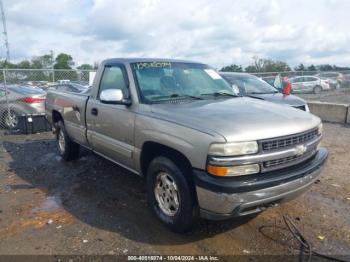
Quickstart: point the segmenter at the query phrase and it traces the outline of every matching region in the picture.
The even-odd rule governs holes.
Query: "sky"
[[[101,61],[106,58],[119,57],[158,57],[187,59],[204,62],[217,67],[233,63],[245,66],[251,63],[254,56],[284,61],[291,65],[303,64],[336,64],[342,66],[350,66],[350,1],[346,0],[245,0],[68,0],[3,0],[6,17],[11,59],[16,62],[36,56],[46,54],[51,50],[56,54],[63,52],[72,55],[76,65]],[[5,57],[4,38],[1,34],[0,49],[0,57]]]

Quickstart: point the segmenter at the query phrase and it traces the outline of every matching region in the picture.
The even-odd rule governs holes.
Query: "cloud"
[[[61,1],[41,0],[23,1],[7,0],[5,4],[11,55],[16,60],[47,53],[52,49],[55,53],[64,52],[71,54],[77,63],[92,63],[108,57],[167,57],[188,59],[202,61],[218,67],[225,64],[234,63],[246,65],[250,63],[252,57],[256,55],[285,61],[293,65],[300,63],[324,63],[349,65],[350,57],[350,33],[348,27],[350,20],[348,13],[350,9],[350,0],[319,0],[316,5],[314,1],[290,0],[281,1],[273,0],[254,0],[246,1],[216,0],[179,0],[175,1],[145,0],[90,0]],[[0,56],[4,56],[4,48],[0,48]]]

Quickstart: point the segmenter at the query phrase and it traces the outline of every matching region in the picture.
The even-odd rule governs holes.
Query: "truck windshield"
[[[169,100],[186,99],[196,100],[199,99],[229,98],[236,95],[230,85],[213,69],[203,64],[174,62],[163,62],[146,62],[132,63],[132,67],[137,80],[142,99],[147,103],[164,102]]]

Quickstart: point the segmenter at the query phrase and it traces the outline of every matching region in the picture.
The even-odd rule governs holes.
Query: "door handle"
[[[96,108],[92,108],[91,110],[91,114],[97,116],[98,114],[98,109]]]

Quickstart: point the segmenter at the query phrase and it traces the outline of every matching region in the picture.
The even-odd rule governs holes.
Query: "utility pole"
[[[9,62],[10,60],[10,55],[8,39],[7,30],[5,14],[2,0],[0,0],[0,8],[3,26],[3,31],[6,51],[6,62]]]
[[[6,58],[3,71],[3,82],[5,89],[5,93],[7,108],[7,115],[8,123],[11,127],[11,112],[9,103],[7,87],[6,78],[6,72],[7,64],[10,60],[10,56],[8,40],[6,22],[5,15],[4,11],[3,4],[2,0],[0,0],[0,10],[2,18],[3,28],[3,32],[5,40],[6,56]]]

